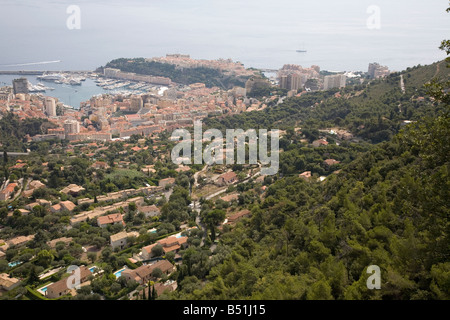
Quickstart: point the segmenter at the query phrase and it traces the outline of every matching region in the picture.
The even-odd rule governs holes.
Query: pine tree
[[[39,281],[40,280],[37,272],[36,271],[34,264],[30,270],[28,280],[28,284],[33,284]]]

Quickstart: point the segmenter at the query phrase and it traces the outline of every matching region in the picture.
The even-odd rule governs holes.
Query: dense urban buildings
[[[324,77],[324,90],[328,90],[334,88],[342,88],[346,86],[346,76],[342,74],[339,74],[335,75],[328,75]]]
[[[296,90],[303,89],[309,78],[317,80],[320,78],[320,67],[315,65],[314,65],[309,68],[303,68],[302,66],[290,64],[286,64],[279,70],[277,74],[279,82],[279,86],[283,89],[292,90]]]
[[[155,84],[164,85],[168,85],[172,82],[169,78],[153,76],[140,75],[135,73],[125,72],[120,71],[122,70],[111,68],[105,68],[104,71],[104,75],[109,78],[125,80],[140,81]]]
[[[382,66],[378,63],[370,63],[368,69],[368,74],[369,78],[375,79],[377,78],[384,77],[390,74],[390,72],[387,66]]]

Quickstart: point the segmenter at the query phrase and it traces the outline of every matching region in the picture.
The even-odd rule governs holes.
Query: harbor
[[[82,102],[88,101],[91,97],[103,94],[120,95],[126,96],[146,93],[150,93],[162,95],[167,88],[166,86],[155,85],[143,82],[109,79],[98,75],[92,72],[82,71],[47,72],[43,71],[16,71],[12,72],[4,71],[0,71],[0,87],[7,86],[12,86],[12,80],[19,78],[26,78],[28,81],[28,89],[29,93],[53,97],[57,98],[66,105],[78,110]]]

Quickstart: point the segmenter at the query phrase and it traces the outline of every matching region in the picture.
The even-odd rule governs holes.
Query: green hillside
[[[219,119],[211,118],[206,122],[210,127],[225,128],[287,128],[286,137],[279,141],[282,149],[279,174],[263,183],[269,188],[261,196],[260,185],[255,184],[253,189],[245,188],[240,197],[238,207],[250,209],[253,216],[241,220],[232,230],[224,229],[212,259],[204,259],[201,253],[189,252],[188,267],[181,268],[178,280],[180,289],[172,298],[196,299],[450,299],[450,249],[449,245],[450,183],[449,175],[450,163],[450,117],[448,104],[436,102],[426,94],[425,83],[438,74],[446,81],[449,69],[442,63],[416,67],[369,84],[341,90],[341,97],[335,97],[335,91],[311,93],[265,110]],[[345,128],[365,140],[344,141],[338,146],[332,142],[327,147],[313,148],[303,139],[310,141],[323,134],[317,130],[330,126]],[[369,290],[366,283],[369,276],[366,269],[371,265],[378,265],[381,271],[381,290]],[[327,157],[342,161],[336,168],[325,168],[320,163]],[[305,170],[311,170],[314,178],[306,181],[297,175]],[[401,74],[405,80],[406,92],[402,93],[399,84]],[[318,175],[327,175],[325,182],[317,181]],[[402,126],[403,120],[412,120],[411,124]],[[294,132],[293,126],[302,127],[301,132]],[[207,271],[198,269],[199,264],[206,266]],[[205,206],[214,206],[212,202],[205,202]]]
[[[26,135],[33,136],[39,134],[44,134],[49,130],[47,129],[57,127],[46,119],[36,118],[31,118],[20,120],[19,117],[11,113],[6,113],[4,114],[0,113],[0,143],[2,146],[3,150],[10,151],[17,151],[21,152],[26,151],[25,145],[26,139]]]
[[[205,84],[208,87],[217,86],[226,89],[230,89],[234,86],[244,87],[248,77],[227,76],[220,71],[215,69],[203,67],[177,69],[175,65],[153,61],[147,61],[143,58],[134,58],[132,59],[120,58],[108,62],[105,67],[110,68],[116,68],[122,71],[146,75],[158,76],[170,78],[173,82],[187,85],[200,82]]]

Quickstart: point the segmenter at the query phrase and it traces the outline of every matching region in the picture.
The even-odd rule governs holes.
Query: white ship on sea
[[[55,73],[51,74],[44,74],[40,76],[37,76],[37,80],[38,79],[46,81],[56,81],[60,80],[65,77],[61,74]]]

